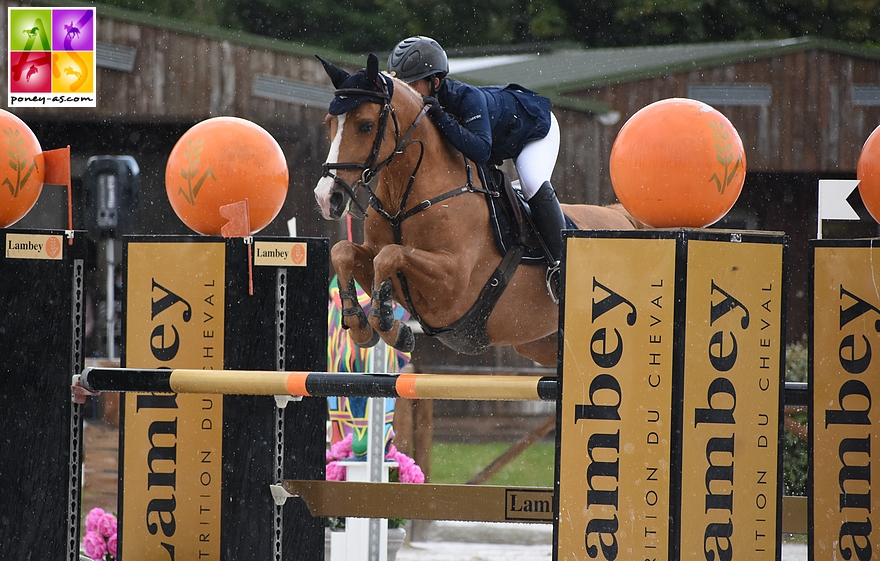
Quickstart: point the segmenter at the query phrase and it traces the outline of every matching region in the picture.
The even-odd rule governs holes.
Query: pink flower
[[[339,462],[334,461],[327,464],[326,469],[326,481],[346,481],[346,468],[338,463]]]
[[[353,457],[352,446],[352,433],[334,444],[325,454],[326,462],[326,481],[346,481],[346,468],[339,465],[339,461]],[[391,443],[385,458],[394,461],[398,464],[399,481],[403,483],[424,483],[425,479],[424,474],[415,461],[399,451]]]
[[[110,513],[106,513],[97,521],[97,530],[103,537],[109,537],[117,533],[117,521],[114,515]]]
[[[98,521],[106,514],[104,510],[100,508],[93,508],[89,513],[86,518],[86,528],[87,532],[96,532],[97,530]]]
[[[422,471],[415,461],[404,454],[399,452],[395,454],[394,461],[398,462],[399,481],[403,483],[424,483],[425,478]]]
[[[101,560],[107,551],[107,545],[103,536],[93,531],[88,531],[85,536],[83,542],[83,549],[90,558],[94,560]]]
[[[107,547],[109,554],[113,556],[114,558],[117,557],[117,534],[113,533],[107,540]]]
[[[352,434],[349,434],[343,439],[332,445],[327,458],[331,461],[336,461],[348,458],[353,456],[352,449]]]

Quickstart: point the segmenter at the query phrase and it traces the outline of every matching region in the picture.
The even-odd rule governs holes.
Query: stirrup
[[[561,273],[560,269],[561,261],[556,261],[547,268],[545,279],[547,290],[554,304],[558,306],[560,301],[559,288],[559,276]]]

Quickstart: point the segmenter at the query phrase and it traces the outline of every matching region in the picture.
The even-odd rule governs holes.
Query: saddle
[[[489,210],[490,222],[498,250],[504,256],[515,244],[523,245],[524,251],[520,263],[528,265],[547,265],[550,260],[545,251],[531,218],[531,210],[518,185],[513,183],[505,172],[491,164],[479,164],[476,169],[488,193],[486,197]],[[566,216],[566,228],[576,229],[574,222]]]

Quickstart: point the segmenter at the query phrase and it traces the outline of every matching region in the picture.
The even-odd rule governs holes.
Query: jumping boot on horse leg
[[[382,337],[386,342],[392,341],[389,345],[404,352],[411,352],[414,347],[414,337],[410,327],[404,323],[396,319],[393,312],[392,287],[391,278],[381,281],[378,288],[374,288],[371,309],[368,315],[376,318],[378,323],[373,325],[379,333],[387,335]],[[393,331],[397,327],[396,333]]]
[[[342,306],[341,315],[341,327],[345,330],[351,328],[344,322],[347,317],[355,317],[358,321],[358,327],[361,329],[369,328],[372,334],[370,339],[365,342],[359,343],[353,340],[359,347],[368,348],[375,346],[378,342],[380,338],[379,334],[369,326],[366,314],[364,310],[359,303],[356,284],[353,276],[349,278],[348,286],[348,290],[343,290],[341,279],[337,278],[337,285]],[[346,309],[344,301],[347,299],[352,302],[352,306]]]
[[[560,266],[564,251],[564,245],[561,230],[566,227],[565,218],[553,188],[549,181],[545,181],[538,190],[528,201],[535,227],[543,241],[549,254],[550,263],[546,279],[548,291],[554,303],[558,304],[560,293]]]

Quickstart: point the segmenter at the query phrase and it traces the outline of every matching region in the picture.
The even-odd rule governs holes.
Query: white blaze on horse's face
[[[335,185],[333,177],[325,176],[320,179],[314,191],[316,199],[320,206],[324,218],[329,220],[342,218],[347,210],[348,203],[339,216],[335,216],[331,212],[331,197]],[[339,152],[344,128],[345,114],[336,116],[337,124],[336,133],[332,141],[328,156],[325,162],[331,164],[339,162]]]

